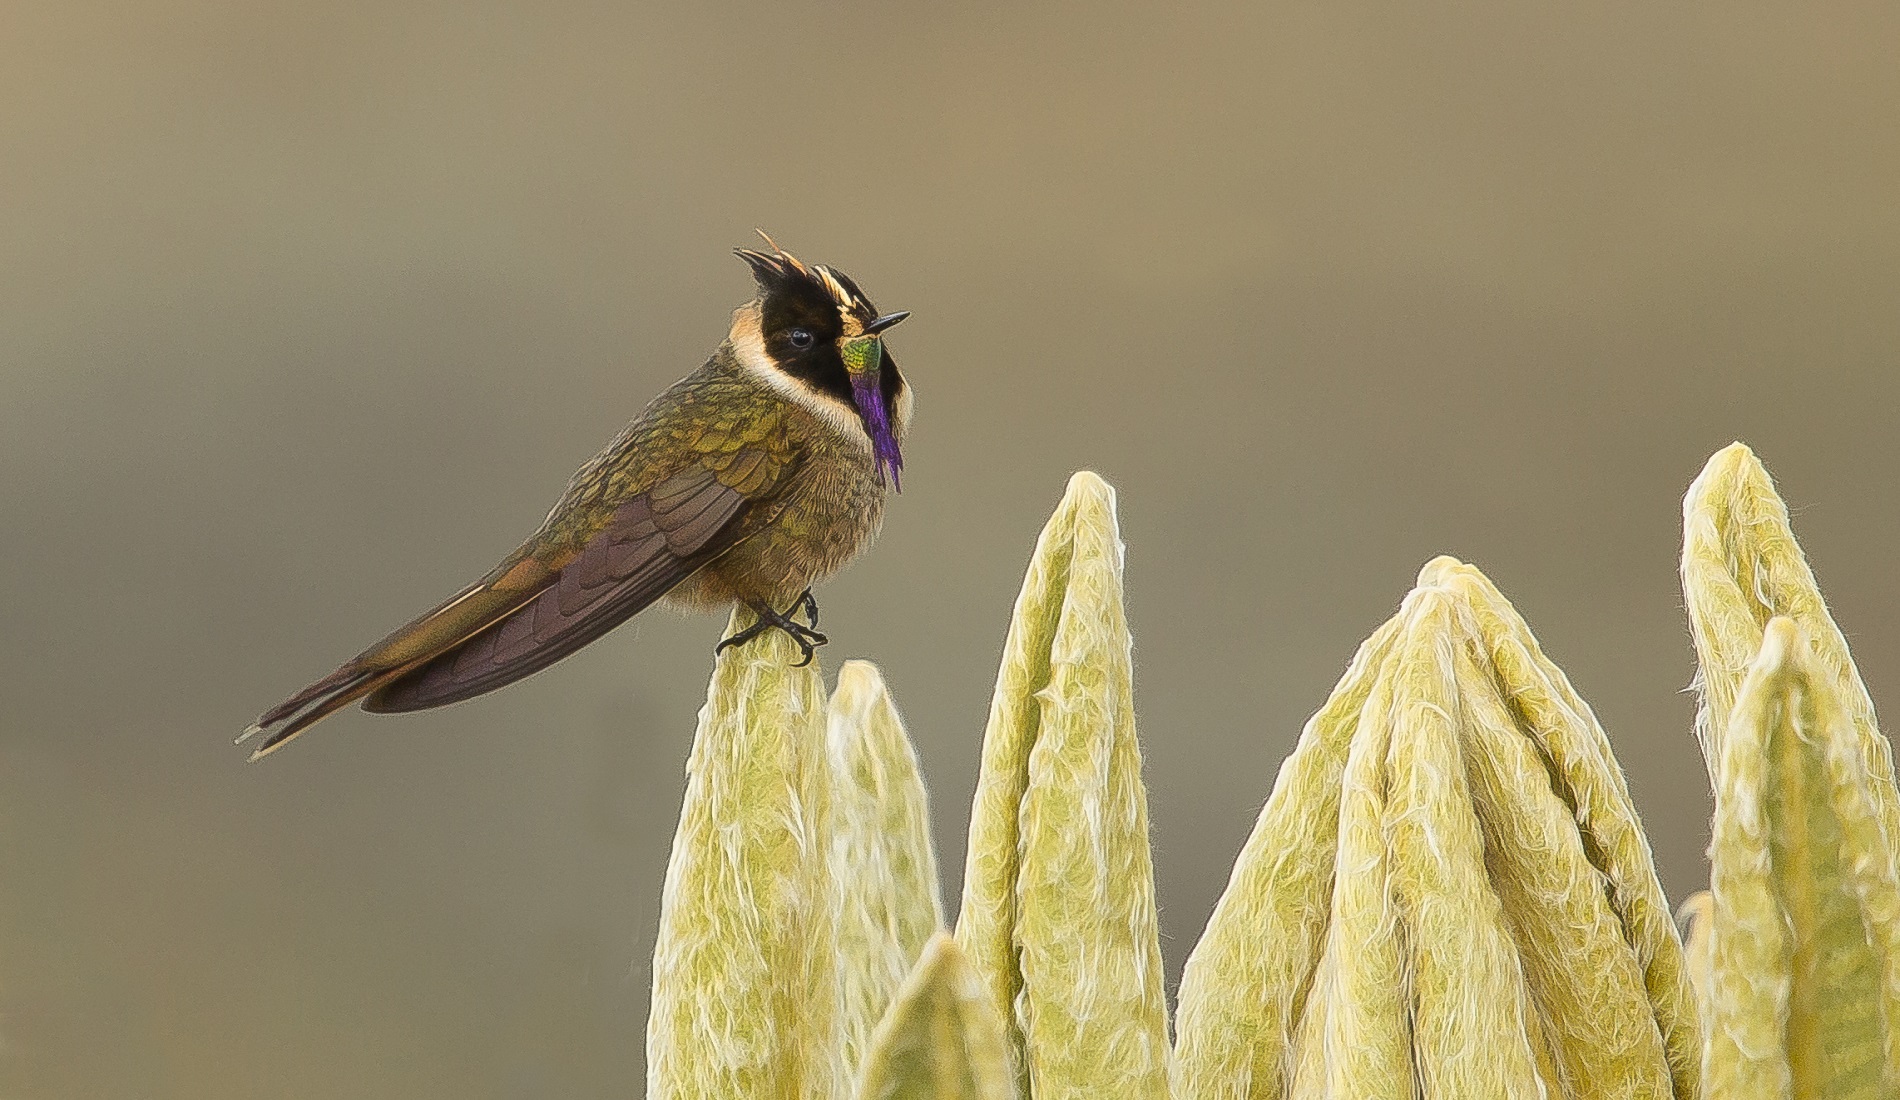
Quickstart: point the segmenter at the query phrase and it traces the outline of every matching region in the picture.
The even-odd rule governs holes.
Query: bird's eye
[[[802,350],[810,348],[814,342],[814,335],[809,331],[802,328],[794,328],[789,331],[787,338],[792,347]]]

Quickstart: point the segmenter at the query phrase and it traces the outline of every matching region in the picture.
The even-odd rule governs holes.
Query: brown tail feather
[[[256,733],[286,720],[316,700],[338,690],[343,689],[363,675],[363,670],[353,661],[346,664],[331,674],[300,691],[284,702],[259,717],[255,725],[248,730],[240,742]]]
[[[290,702],[300,701],[309,708],[300,712],[288,702],[271,712],[239,738],[240,742],[271,725],[291,719],[254,750],[249,759],[254,762],[275,751],[316,722],[370,693],[409,670],[405,667],[381,671],[371,670],[355,672],[339,680],[351,667],[350,665],[301,693]],[[333,681],[337,682],[325,692],[316,690]]]
[[[472,587],[401,628],[343,666],[264,714],[237,739],[239,744],[270,729],[270,735],[249,757],[253,762],[273,752],[313,724],[457,646],[534,595],[536,588],[511,592],[497,590],[488,580]],[[529,579],[534,584],[545,583],[538,574]]]

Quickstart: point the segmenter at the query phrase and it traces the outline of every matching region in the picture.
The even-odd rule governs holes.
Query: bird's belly
[[[782,509],[767,528],[751,537],[670,592],[668,602],[691,609],[707,609],[738,602],[759,602],[783,611],[802,591],[839,570],[862,552],[874,538],[882,521],[884,490],[870,470],[847,467],[828,470],[807,468],[794,486],[788,487]]]

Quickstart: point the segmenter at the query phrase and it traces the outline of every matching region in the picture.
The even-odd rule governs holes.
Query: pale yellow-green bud
[[[871,1040],[858,1097],[862,1100],[1016,1100],[1015,1084],[1001,1024],[982,984],[963,952],[947,933],[930,940],[914,970],[901,987]]]
[[[1410,943],[1415,1058],[1424,1095],[1498,1099],[1537,1096],[1550,1084],[1538,1074],[1542,1036],[1533,1034],[1536,1022],[1498,895],[1485,867],[1482,836],[1460,756],[1468,718],[1455,681],[1453,663],[1462,645],[1449,596],[1429,589],[1415,596],[1406,634],[1386,673],[1392,680],[1385,810],[1391,888]]]
[[[1457,594],[1475,629],[1479,662],[1486,663],[1515,724],[1545,765],[1547,783],[1573,824],[1595,875],[1600,877],[1622,938],[1640,968],[1655,1027],[1662,1037],[1675,1096],[1688,1099],[1700,1095],[1702,1031],[1678,933],[1655,869],[1652,851],[1606,733],[1564,673],[1548,658],[1522,617],[1480,570],[1449,558],[1438,558],[1421,573],[1420,583],[1442,585]]]
[[[957,935],[1005,1025],[1025,1095],[1036,1100],[1160,1100],[1167,1095],[1167,1028],[1144,791],[1132,703],[1131,642],[1122,603],[1122,555],[1112,490],[1094,474],[1078,473],[1038,541],[1011,623],[985,736]]]
[[[1738,442],[1714,455],[1685,495],[1682,582],[1699,664],[1697,730],[1718,798],[1711,858],[1709,1041],[1706,1061],[1711,1098],[1900,1095],[1900,919],[1891,889],[1900,834],[1900,803],[1889,742],[1878,729],[1870,697],[1790,527],[1787,510],[1766,471],[1749,449]]]
[[[854,659],[843,664],[829,708],[828,747],[832,778],[832,874],[840,893],[836,946],[842,1016],[843,1066],[855,1076],[873,1030],[931,937],[943,926],[938,870],[931,836],[927,797],[916,754],[876,665]]]
[[[1428,564],[1397,615],[1368,640],[1288,762],[1183,977],[1175,1095],[1216,1100],[1384,1096],[1694,1098],[1699,1071],[1698,1027],[1677,939],[1628,792],[1600,727],[1506,601],[1476,569],[1444,557]]]
[[[1892,836],[1884,829],[1874,791],[1882,779],[1868,774],[1859,711],[1840,696],[1841,672],[1794,620],[1777,616],[1766,625],[1761,649],[1731,701],[1726,725],[1716,740],[1717,802],[1711,851],[1712,923],[1711,1026],[1705,1066],[1710,1100],[1869,1100],[1900,1095],[1900,904]]]
[[[685,797],[663,891],[647,1037],[648,1100],[831,1100],[844,1094],[835,938],[836,902],[829,865],[831,837],[824,686],[818,667],[794,668],[800,652],[782,632],[769,632],[718,657],[690,756]],[[734,613],[732,631],[750,623],[749,613]]]
[[[1787,510],[1764,467],[1747,446],[1737,442],[1713,455],[1685,495],[1682,584],[1699,665],[1695,683],[1699,696],[1697,730],[1713,782],[1721,738],[1744,677],[1761,646],[1765,625],[1775,615],[1791,617],[1809,639],[1818,673],[1830,680],[1841,709],[1857,733],[1855,741],[1887,836],[1900,838],[1900,794],[1896,793],[1891,746],[1879,732],[1872,703],[1841,632],[1831,616],[1790,525]]]

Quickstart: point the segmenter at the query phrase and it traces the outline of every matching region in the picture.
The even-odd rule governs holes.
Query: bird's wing
[[[482,694],[537,672],[617,626],[770,521],[776,508],[767,498],[790,464],[762,450],[737,448],[706,456],[618,506],[576,550],[555,558],[524,547],[482,581],[401,629],[260,718],[247,735],[277,727],[253,754],[253,759],[273,751],[320,719],[360,698],[372,712],[398,712],[431,708]]]
[[[651,604],[712,559],[730,549],[750,526],[740,521],[752,506],[745,495],[721,483],[713,470],[697,465],[619,506],[604,530],[593,536],[545,589],[498,621],[369,695],[364,705],[368,711],[390,713],[432,708],[483,694],[534,673],[588,644]]]

